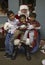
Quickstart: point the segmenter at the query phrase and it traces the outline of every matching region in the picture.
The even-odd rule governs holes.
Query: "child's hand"
[[[35,26],[37,25],[33,24],[34,27],[37,27]]]
[[[20,30],[26,29],[26,26],[25,25],[21,25],[20,28]]]

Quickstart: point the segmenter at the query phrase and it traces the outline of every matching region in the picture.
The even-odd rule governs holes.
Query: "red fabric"
[[[33,46],[31,47],[35,47],[37,38],[38,37],[38,33],[37,30],[34,30],[34,39],[31,45]],[[29,38],[29,32],[27,35],[27,38]]]
[[[24,25],[27,26],[27,23],[24,23],[20,21],[18,24],[18,26]],[[23,28],[20,30],[25,31],[27,30],[27,28]]]
[[[38,35],[37,29],[36,31],[34,28],[34,37],[37,37]],[[29,33],[28,31],[27,38],[29,38]]]
[[[38,31],[36,29],[34,32],[34,37],[38,37]]]
[[[2,31],[2,35],[4,35],[5,32],[4,27],[1,27]]]
[[[32,47],[33,49],[36,45],[36,40],[34,40],[31,45],[32,45]]]
[[[16,15],[15,14],[15,18],[18,19],[19,19],[20,16]]]
[[[40,23],[38,21],[34,20],[35,21],[28,20],[28,23],[32,24],[30,25],[35,25],[35,27],[40,27]]]
[[[32,47],[35,47],[36,46],[36,42],[38,35],[38,33],[35,29],[34,31],[34,41],[32,43]]]
[[[17,39],[20,39],[21,35],[20,33],[17,37]]]

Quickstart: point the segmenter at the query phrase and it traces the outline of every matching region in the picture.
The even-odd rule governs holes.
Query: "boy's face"
[[[22,17],[20,18],[20,22],[25,23],[26,23],[26,18]]]
[[[35,19],[35,17],[29,17],[31,21],[34,21]]]
[[[15,15],[13,13],[11,14],[10,14],[9,18],[12,22],[15,18]]]

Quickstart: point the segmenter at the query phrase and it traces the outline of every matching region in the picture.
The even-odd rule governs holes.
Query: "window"
[[[8,0],[0,0],[0,16],[4,16],[3,15],[5,16],[8,10]]]

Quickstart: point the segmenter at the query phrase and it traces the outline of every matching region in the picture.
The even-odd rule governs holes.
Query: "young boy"
[[[9,58],[11,58],[13,53],[13,45],[10,41],[14,33],[15,30],[16,32],[18,20],[15,18],[15,13],[14,15],[13,10],[12,12],[11,10],[7,12],[8,22],[7,21],[4,25],[4,29],[8,32],[7,33],[5,41],[5,56]]]
[[[33,28],[34,32],[34,37],[37,41],[36,40],[37,44],[37,48],[36,46],[34,50],[33,52],[34,52],[39,48],[40,38],[40,28],[41,28],[40,24],[36,19],[36,13],[31,13],[29,16],[29,22],[27,22],[34,26],[34,30]]]
[[[33,13],[29,14],[29,19],[28,17],[30,24],[31,24],[36,28],[34,29],[38,29],[37,30],[41,28],[40,24],[36,19],[36,13]]]
[[[15,47],[15,51],[14,60],[16,58],[17,54],[17,50],[20,44],[21,45],[25,48],[26,59],[29,60],[31,60],[30,53],[30,49],[29,45],[26,44],[24,39],[25,33],[27,29],[27,27],[26,16],[24,15],[20,15],[18,26],[19,28],[18,27],[19,33],[19,34],[16,40],[14,36],[13,39]]]

